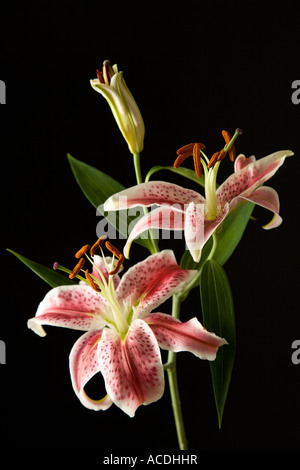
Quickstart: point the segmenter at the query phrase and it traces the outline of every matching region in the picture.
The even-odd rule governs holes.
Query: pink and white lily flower
[[[279,226],[282,220],[279,214],[279,198],[277,193],[274,189],[262,185],[275,174],[278,169],[284,162],[286,157],[292,156],[293,152],[288,150],[276,152],[258,160],[253,156],[246,158],[243,154],[239,155],[235,161],[234,168],[235,172],[230,176],[217,189],[216,178],[221,161],[217,161],[214,166],[210,166],[207,157],[201,158],[205,179],[205,198],[197,192],[163,181],[153,181],[140,184],[115,194],[104,203],[104,210],[108,211],[125,209],[137,206],[159,206],[141,218],[130,233],[124,249],[124,254],[128,259],[131,242],[149,228],[155,229],[184,230],[186,244],[194,261],[199,262],[203,246],[213,233],[230,213],[246,201],[252,202],[273,212],[275,217],[262,228],[269,229]],[[202,149],[200,154],[204,155]]]
[[[132,418],[140,404],[149,404],[158,400],[164,392],[164,372],[159,347],[171,351],[189,351],[202,359],[214,360],[218,349],[221,345],[226,344],[225,340],[205,330],[196,318],[183,323],[169,315],[162,313],[150,313],[163,302],[182,289],[193,279],[197,272],[180,268],[171,250],[166,250],[151,256],[130,268],[120,279],[118,274],[108,276],[110,268],[105,259],[97,255],[93,256],[93,270],[91,274],[86,274],[90,284],[81,281],[78,285],[56,287],[49,292],[39,306],[35,316],[28,321],[28,327],[41,336],[46,334],[41,325],[51,325],[86,331],[76,342],[70,354],[70,372],[74,391],[84,406],[94,410],[106,410],[114,403]],[[107,395],[98,401],[88,397],[84,389],[88,381],[99,371],[103,375]]]

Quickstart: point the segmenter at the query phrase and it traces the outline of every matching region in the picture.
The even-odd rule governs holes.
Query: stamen
[[[207,166],[208,170],[209,169],[215,165],[218,160],[218,159],[220,155],[223,151],[222,149],[222,151],[218,151],[213,154]]]
[[[85,263],[85,262],[84,258],[81,258],[74,268],[73,271],[69,274],[69,278],[72,279],[76,278],[77,274],[79,274],[80,270],[81,270]]]
[[[88,245],[84,245],[75,255],[75,256],[78,260],[80,258],[89,250],[90,246],[91,245],[86,244]]]
[[[101,292],[101,290],[94,281],[90,275],[88,270],[85,271],[85,276],[88,282],[91,287],[91,288],[97,292]]]
[[[124,255],[121,254],[121,255],[116,264],[114,269],[107,274],[112,275],[113,275],[117,273],[121,267],[123,263],[125,258]]]
[[[103,242],[107,239],[107,236],[101,236],[95,243],[91,248],[90,251],[90,256],[92,256],[93,257],[95,253],[100,246],[102,246]]]
[[[201,170],[201,158],[200,147],[198,143],[196,143],[193,148],[193,157],[195,172],[198,178],[202,177],[201,176],[202,171]]]
[[[200,177],[202,172],[201,171],[201,150],[205,148],[205,145],[202,143],[191,143],[184,146],[177,150],[178,157],[176,159],[173,165],[174,168],[178,168],[182,163],[185,159],[192,155],[193,155],[194,165],[195,171],[197,176]]]
[[[234,143],[233,143],[234,141],[231,143],[232,139],[232,137],[230,133],[228,131],[224,130],[222,131],[222,135],[224,139],[226,144],[225,149],[225,151],[228,151],[229,155],[231,161],[234,161],[236,157],[236,153]],[[231,144],[230,148],[229,146],[230,142]]]
[[[123,256],[119,250],[113,245],[112,245],[110,241],[106,241],[105,244],[106,248],[114,254],[118,259]]]
[[[191,152],[186,152],[184,153],[179,155],[176,159],[173,165],[174,168],[178,168],[182,163],[184,160],[190,156],[191,156]]]
[[[111,65],[109,60],[105,60],[103,63],[103,76],[104,80],[107,85],[110,85],[110,82],[113,75],[115,74],[113,69]]]
[[[195,143],[192,143],[188,144],[182,147],[175,152],[179,155],[180,155],[184,153],[189,153],[189,155],[191,155],[193,151],[193,146],[194,148]]]
[[[106,248],[114,254],[118,260],[113,270],[108,273],[109,275],[113,275],[117,273],[121,267],[121,266],[123,263],[125,258],[123,254],[113,245],[108,241],[106,241],[105,244]]]
[[[100,83],[104,84],[105,82],[103,75],[103,74],[98,68],[96,71],[97,77]]]

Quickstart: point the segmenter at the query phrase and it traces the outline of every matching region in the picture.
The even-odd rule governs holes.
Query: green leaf
[[[123,238],[127,238],[128,234],[127,232],[130,224],[137,220],[135,217],[130,217],[127,210],[106,212],[103,209],[103,203],[112,195],[125,189],[125,187],[113,178],[101,171],[75,158],[68,154],[68,159],[75,178],[79,186],[84,194],[90,202],[105,218],[113,227],[119,231]],[[152,253],[152,246],[151,241],[145,238],[136,238],[135,242],[147,248]],[[136,213],[139,213],[143,215],[142,208],[136,208]]]
[[[218,243],[217,248],[214,254],[213,259],[223,266],[233,253],[237,247],[241,239],[253,211],[255,205],[251,202],[247,202],[232,212],[224,221],[220,230],[217,234],[218,238]],[[212,246],[212,238],[210,238],[203,248],[201,258],[199,263],[194,262],[188,250],[186,250],[181,259],[180,266],[185,269],[201,269],[201,268],[211,252]]]
[[[69,279],[69,277],[62,274],[50,268],[40,264],[25,257],[12,250],[6,249],[15,256],[40,277],[53,288],[58,286],[65,285],[70,285],[77,284],[73,280]]]
[[[250,202],[246,202],[234,211],[226,218],[218,235],[218,245],[213,257],[222,267],[231,256],[235,250],[239,243],[245,230],[254,208],[256,205]]]
[[[159,171],[163,170],[167,170],[182,176],[195,182],[203,187],[205,186],[205,180],[203,175],[202,174],[200,178],[198,178],[194,170],[189,169],[184,167],[175,168],[172,166],[153,166],[149,171],[146,176],[145,180],[147,183],[153,174]]]
[[[230,285],[224,269],[214,260],[207,260],[203,266],[200,278],[200,292],[204,327],[209,331],[217,335],[226,339],[229,345],[224,345],[219,348],[215,361],[210,362],[210,366],[213,386],[215,400],[218,416],[219,428],[221,428],[223,413],[230,383],[235,354],[236,343],[235,322],[233,300]]]

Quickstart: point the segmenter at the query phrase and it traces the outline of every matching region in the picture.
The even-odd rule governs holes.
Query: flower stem
[[[135,172],[137,184],[141,184],[143,181],[141,172],[140,161],[140,153],[134,153],[133,155],[133,159]],[[151,229],[149,229],[149,234],[153,249],[153,253],[152,254],[160,251],[158,247],[158,245],[157,241],[153,236]],[[142,207],[145,215],[149,212],[148,211],[146,207]]]
[[[179,446],[180,450],[188,450],[188,444],[186,436],[181,407],[178,385],[176,370],[176,353],[169,351],[167,364],[165,366],[166,370],[167,369],[169,385],[173,411]],[[180,312],[180,307],[181,303],[178,297],[175,294],[172,299],[173,299],[172,312],[172,316],[178,320]]]

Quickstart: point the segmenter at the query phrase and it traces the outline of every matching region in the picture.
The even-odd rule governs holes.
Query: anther
[[[110,241],[106,241],[105,244],[106,248],[114,254],[118,259],[123,256],[119,250],[113,245],[112,245]]]
[[[222,151],[218,151],[214,153],[211,158],[207,166],[208,170],[209,169],[215,165],[218,160],[219,156],[221,155]]]
[[[202,143],[191,143],[184,146],[177,150],[177,152],[176,152],[178,156],[175,161],[173,165],[174,168],[178,168],[182,163],[182,162],[190,156],[193,156],[195,172],[199,178],[201,175],[201,150],[205,148],[205,145]]]
[[[102,69],[103,73],[103,77],[106,84],[109,85],[112,77],[114,75],[114,71],[109,60],[105,60],[103,63],[103,67]]]
[[[201,158],[200,147],[198,143],[196,143],[193,148],[193,157],[195,172],[198,178],[202,177],[201,176]]]
[[[75,256],[78,260],[80,258],[89,250],[90,246],[91,245],[86,244],[88,245],[84,245],[75,255]]]
[[[113,245],[108,241],[106,241],[105,244],[106,248],[114,254],[118,260],[113,270],[108,273],[109,275],[113,275],[117,273],[119,270],[125,259],[123,254]]]
[[[88,270],[85,271],[85,276],[91,288],[97,292],[100,292],[101,290],[94,281],[90,275]]]
[[[107,236],[101,236],[94,244],[91,248],[90,251],[90,255],[93,257],[98,248],[100,247],[107,238]]]
[[[103,75],[103,74],[98,68],[96,71],[97,77],[100,83],[104,84],[105,82]]]
[[[125,258],[124,259],[124,255],[121,254],[120,258],[118,258],[117,262],[113,270],[108,273],[109,275],[113,275],[117,273],[121,267],[123,263]]]
[[[69,278],[72,279],[76,278],[76,277],[82,268],[84,266],[85,262],[84,258],[81,258],[74,268],[73,271],[69,274]]]
[[[232,140],[232,136],[231,135],[228,131],[224,130],[221,132],[226,144],[225,150],[226,151],[228,151],[229,155],[231,161],[234,161],[236,157],[235,147],[233,142],[231,143]],[[230,145],[230,147],[227,149],[226,147],[228,147]]]

